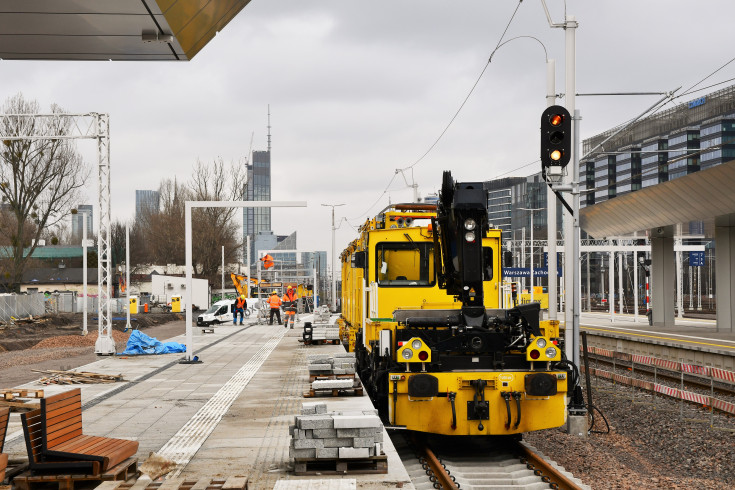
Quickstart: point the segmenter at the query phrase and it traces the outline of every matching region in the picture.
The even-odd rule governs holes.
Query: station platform
[[[65,386],[29,384],[23,387],[44,390],[47,396],[81,386],[82,394],[84,432],[92,435],[134,439],[140,444],[137,456],[142,463],[152,451],[176,462],[178,466],[168,476],[188,478],[247,476],[250,489],[329,488],[414,488],[408,474],[384,429],[384,451],[388,458],[388,474],[353,474],[330,476],[297,476],[292,473],[294,463],[289,460],[289,429],[303,402],[325,401],[328,411],[370,410],[372,406],[367,396],[321,397],[303,398],[304,393],[310,390],[306,356],[313,354],[334,354],[344,352],[342,345],[305,345],[300,341],[303,323],[297,323],[293,330],[274,325],[217,326],[211,334],[194,327],[193,353],[203,362],[196,364],[181,364],[182,354],[104,357],[77,370],[108,374],[122,374],[126,380],[121,383]],[[27,458],[19,415],[14,413],[11,417],[5,448],[11,460]],[[170,339],[158,339],[184,342],[184,335]],[[310,320],[311,315],[301,315],[302,322]]]
[[[715,320],[688,318],[675,318],[675,326],[650,326],[646,316],[640,315],[636,319],[634,315],[620,314],[611,315],[603,312],[582,312],[580,319],[580,330],[586,332],[594,344],[602,348],[635,354],[647,355],[706,366],[711,365],[735,371],[735,332],[718,332]]]

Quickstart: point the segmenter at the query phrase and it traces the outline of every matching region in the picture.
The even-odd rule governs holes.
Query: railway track
[[[553,489],[576,489],[589,488],[529,446],[519,441],[509,439],[495,438],[491,440],[471,438],[458,441],[452,438],[442,438],[430,436],[427,440],[415,435],[410,441],[404,434],[398,434],[393,440],[415,487],[419,489],[457,489],[468,490],[484,488]]]

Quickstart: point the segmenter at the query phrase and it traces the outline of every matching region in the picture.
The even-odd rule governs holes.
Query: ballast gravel
[[[567,434],[561,429],[553,429],[526,434],[523,439],[595,489],[735,489],[735,473],[731,470],[735,457],[735,418],[715,414],[711,424],[709,411],[686,404],[682,407],[679,402],[639,391],[597,379],[593,394],[593,402],[605,416],[610,426],[610,433],[590,433],[586,439]],[[605,425],[599,413],[595,413],[594,431],[605,431]]]

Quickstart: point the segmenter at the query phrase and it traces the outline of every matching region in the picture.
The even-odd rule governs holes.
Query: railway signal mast
[[[579,122],[581,118],[575,107],[576,85],[576,30],[578,24],[574,16],[567,15],[563,23],[553,23],[545,0],[541,0],[550,27],[565,29],[565,109],[555,105],[547,108],[542,115],[542,172],[547,182],[569,212],[564,214],[564,232],[565,266],[564,270],[565,310],[565,355],[578,366],[580,358],[579,328],[581,296],[580,281],[579,172]],[[569,415],[568,432],[586,435],[587,413],[580,393],[575,393]],[[561,195],[561,191],[570,195],[572,203],[571,207]],[[564,171],[569,162],[573,163],[571,171]],[[544,116],[548,122],[543,122]]]

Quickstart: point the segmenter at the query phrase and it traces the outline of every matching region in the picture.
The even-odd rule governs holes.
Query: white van
[[[197,317],[197,326],[204,327],[215,324],[228,323],[232,323],[235,304],[235,300],[220,300],[215,303],[206,311]],[[253,310],[257,302],[257,298],[246,298],[246,306],[244,317],[249,317]]]

